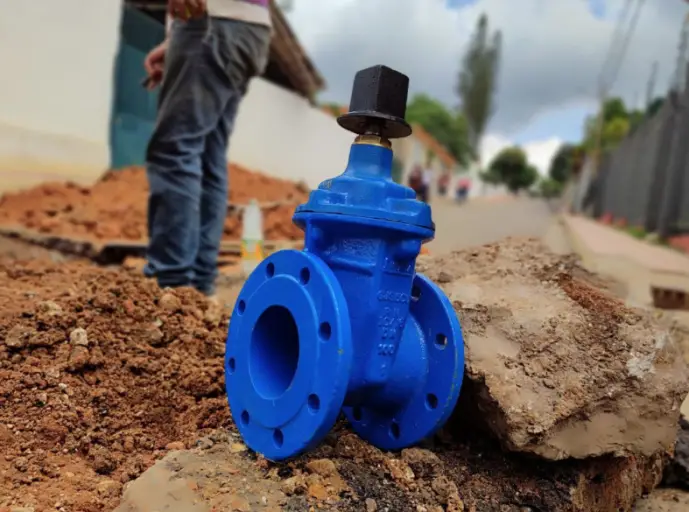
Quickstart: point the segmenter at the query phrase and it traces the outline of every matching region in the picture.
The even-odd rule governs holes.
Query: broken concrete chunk
[[[549,254],[537,241],[509,240],[498,245],[491,245],[424,261],[425,273],[434,280],[443,272],[452,276],[451,281],[441,285],[452,301],[462,324],[466,350],[466,384],[462,391],[462,403],[475,404],[481,417],[506,448],[513,451],[530,452],[549,459],[582,458],[611,454],[616,456],[649,455],[674,446],[680,405],[689,390],[688,370],[669,333],[648,314],[627,307],[595,286],[596,278],[577,266],[573,260]]]

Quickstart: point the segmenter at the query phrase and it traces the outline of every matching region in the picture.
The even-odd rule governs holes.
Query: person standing
[[[148,223],[149,243],[144,275],[156,278],[161,287],[192,286],[208,296],[214,296],[218,256],[228,205],[228,182],[227,151],[239,105],[252,78],[262,73],[267,65],[272,30],[268,0],[168,0],[168,29],[165,41],[151,51],[144,61],[149,89],[160,85],[159,107],[155,128],[147,148],[146,167],[149,184]]]

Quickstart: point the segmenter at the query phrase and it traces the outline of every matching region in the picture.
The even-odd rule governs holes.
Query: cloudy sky
[[[454,90],[460,59],[480,14],[486,12],[491,26],[503,31],[503,61],[497,98],[497,111],[491,122],[483,144],[484,157],[488,159],[507,144],[518,143],[526,148],[531,160],[541,169],[546,169],[552,154],[561,142],[579,140],[584,117],[595,110],[596,82],[619,12],[625,0],[294,0],[289,18],[298,36],[329,84],[321,99],[348,103],[352,79],[357,70],[376,64],[386,64],[411,76],[411,94],[424,91],[453,107],[459,103]],[[645,100],[646,86],[654,59],[658,61],[659,69],[656,93],[664,92],[668,87],[675,65],[680,28],[689,5],[682,0],[647,0],[613,90],[628,103],[642,105]]]

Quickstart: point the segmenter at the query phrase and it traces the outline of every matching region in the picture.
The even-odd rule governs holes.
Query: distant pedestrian
[[[422,170],[420,166],[416,165],[412,169],[409,175],[408,180],[408,186],[416,193],[417,199],[422,200],[423,198],[423,174]]]
[[[447,195],[447,193],[450,183],[450,173],[446,171],[441,175],[438,181],[438,192],[439,196],[443,196]]]
[[[468,197],[470,186],[470,181],[466,179],[459,179],[456,188],[456,200],[461,203],[465,201]]]
[[[422,191],[422,200],[427,203],[429,202],[430,196],[431,187],[433,179],[433,171],[428,167],[423,171],[422,178],[422,182],[423,186]]]
[[[147,172],[150,189],[148,212],[149,243],[145,275],[156,278],[161,287],[192,286],[207,295],[214,295],[218,255],[227,212],[228,180],[227,157],[228,141],[233,129],[238,107],[252,77],[261,74],[266,66],[271,36],[271,20],[268,0],[168,0],[168,30],[166,40],[148,54],[144,63],[150,88],[161,85],[157,123],[147,149]]]

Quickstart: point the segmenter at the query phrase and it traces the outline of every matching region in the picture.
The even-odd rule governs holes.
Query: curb
[[[646,306],[651,306],[653,302],[651,291],[652,287],[689,291],[689,266],[684,273],[671,272],[645,267],[623,254],[611,254],[597,253],[589,247],[569,224],[565,215],[560,215],[557,220],[561,225],[572,250],[580,257],[582,265],[590,271],[610,277],[627,285],[628,289],[628,301],[635,305]]]

